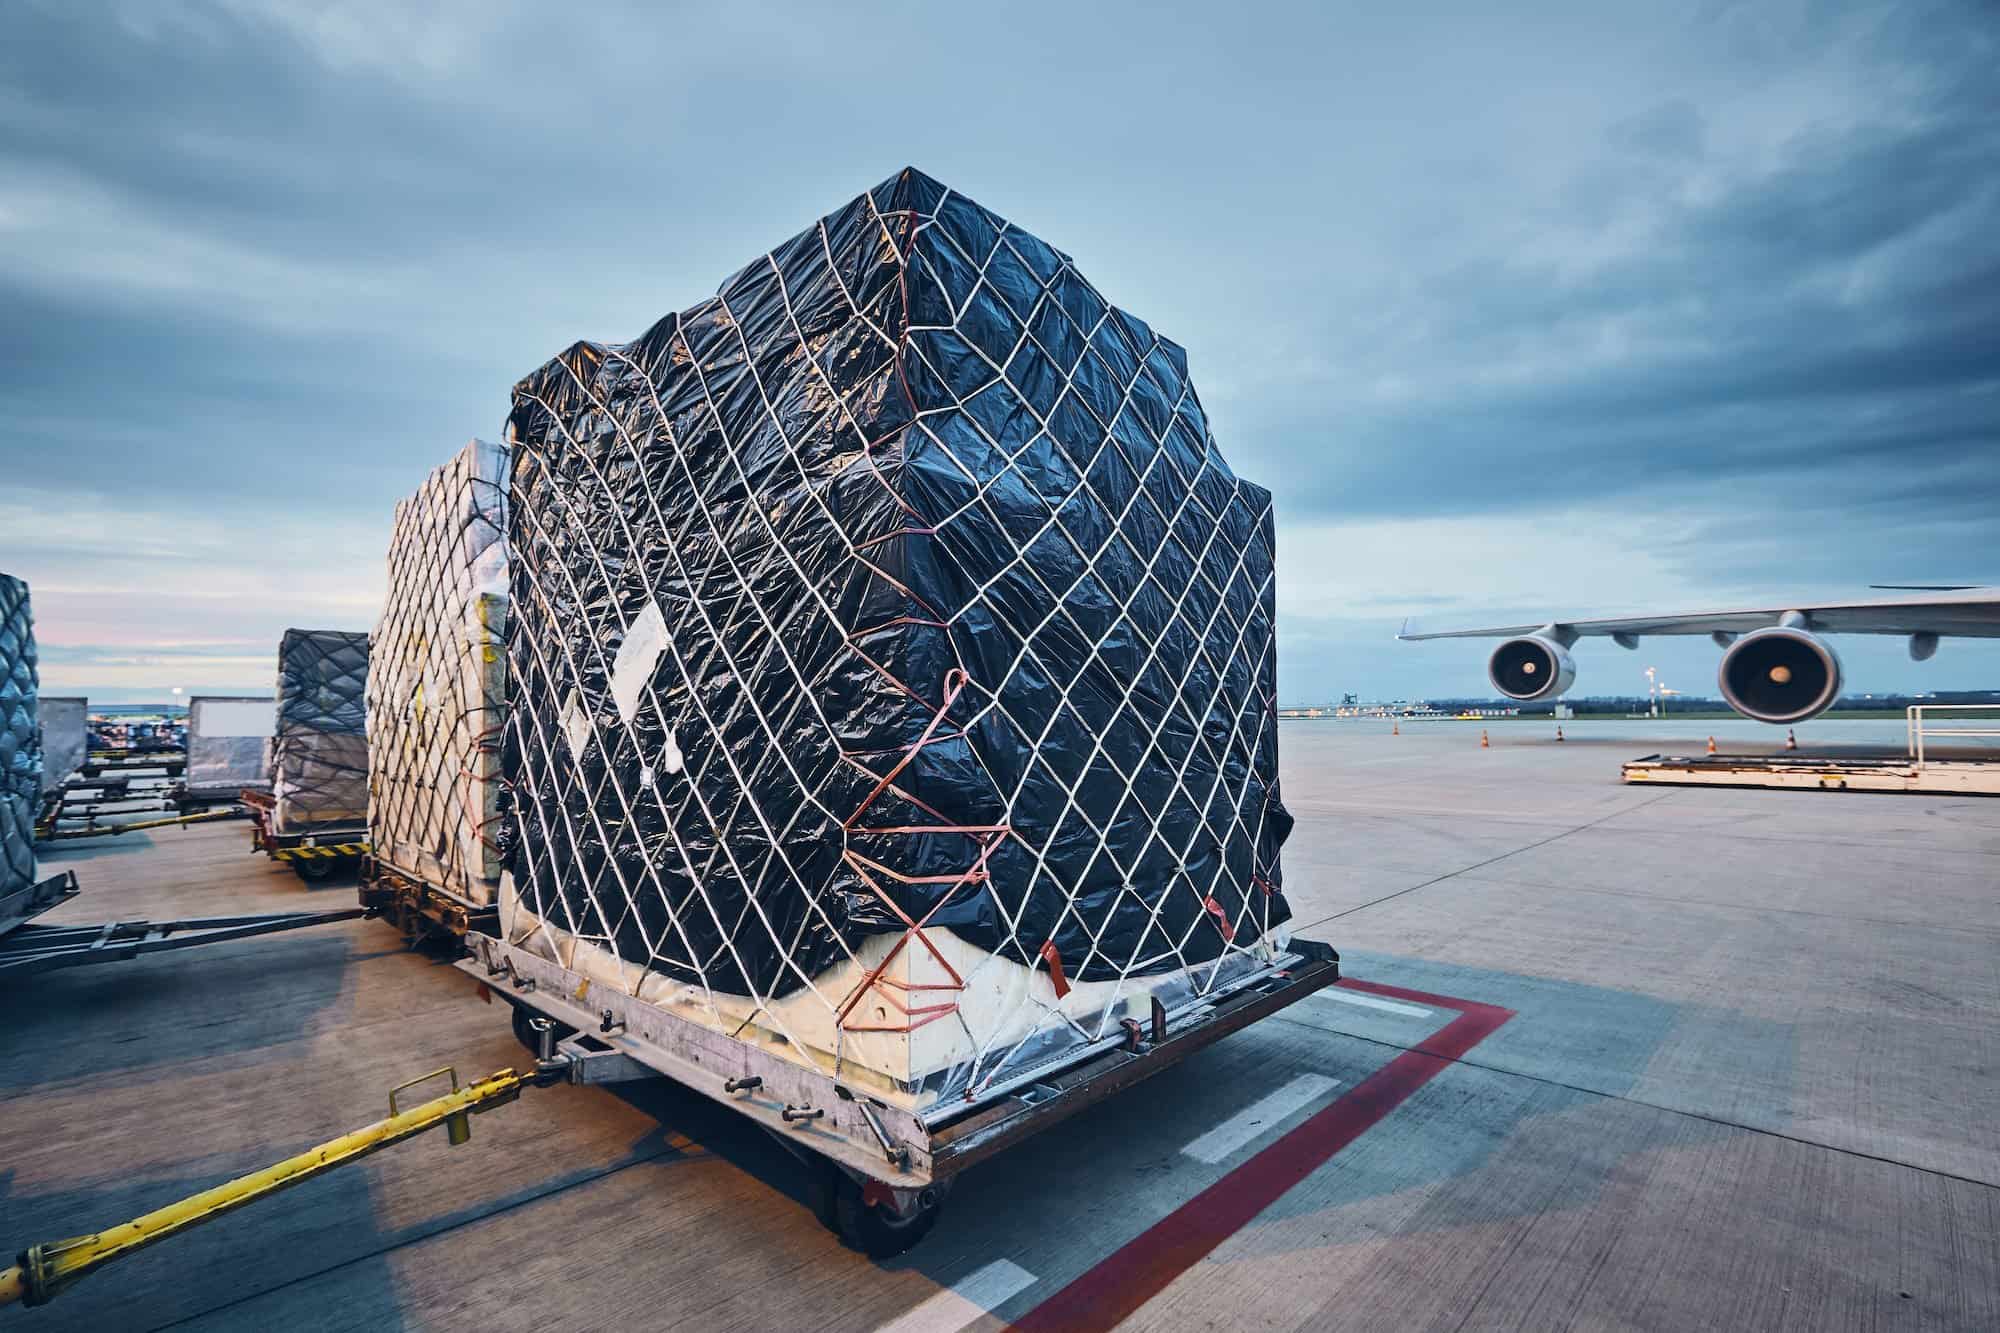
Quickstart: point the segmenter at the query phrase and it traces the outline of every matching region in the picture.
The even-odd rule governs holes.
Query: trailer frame
[[[806,1065],[619,991],[495,936],[471,930],[456,967],[479,982],[484,999],[497,995],[513,1008],[515,1034],[539,1056],[544,1071],[564,1071],[564,1081],[600,1084],[665,1076],[751,1120],[808,1166],[816,1213],[851,1245],[877,1258],[902,1252],[929,1230],[957,1173],[1183,1060],[1200,1049],[1340,979],[1339,955],[1328,945],[1295,938],[1268,963],[1169,1010],[1155,997],[1149,1021],[1123,1020],[1117,1033],[1047,1058],[985,1091],[918,1111],[889,1103],[852,1080]]]
[[[75,870],[68,870],[31,885],[22,886],[0,898],[0,940],[26,925],[33,918],[78,895],[80,888]]]
[[[252,822],[251,852],[263,852],[275,860],[291,866],[301,878],[311,883],[328,878],[343,867],[355,867],[371,851],[366,824],[325,824],[288,834],[275,830],[276,800],[274,794],[249,787],[240,792],[240,802]]]
[[[461,950],[467,933],[475,930],[490,934],[498,933],[498,906],[492,903],[483,905],[383,863],[371,850],[362,856],[359,863],[359,902],[398,928],[411,948],[432,940]]]

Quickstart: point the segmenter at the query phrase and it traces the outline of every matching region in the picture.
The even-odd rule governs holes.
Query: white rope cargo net
[[[372,855],[383,865],[478,906],[492,902],[499,875],[499,763],[506,681],[505,642],[507,595],[505,446],[474,440],[398,504],[389,554],[387,599],[371,643],[367,683],[369,775],[368,829]]]
[[[1158,994],[1183,1005],[1269,962],[1282,938],[1277,849],[1291,823],[1277,799],[1270,493],[1236,479],[1215,449],[1178,348],[1102,300],[1062,254],[910,171],[746,268],[714,298],[623,347],[580,344],[517,387],[511,507],[514,611],[508,769],[519,832],[509,937],[730,1033],[765,1032],[799,1058],[868,1067],[930,1094],[978,1097],[1054,1056],[1111,1039]]]
[[[276,695],[277,720],[270,750],[275,829],[281,833],[310,832],[318,828],[359,827],[366,819],[368,796],[365,692],[369,651],[368,635],[355,632],[288,629],[280,641]]]

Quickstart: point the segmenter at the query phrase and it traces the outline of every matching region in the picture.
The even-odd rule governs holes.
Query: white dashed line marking
[[[1433,1016],[1433,1010],[1420,1006],[1383,999],[1334,987],[1329,987],[1314,993],[1315,998],[1322,998],[1411,1017],[1429,1018]]]
[[[1339,1081],[1316,1074],[1303,1074],[1262,1098],[1244,1110],[1217,1125],[1184,1147],[1182,1153],[1207,1164],[1217,1164],[1274,1125],[1339,1085]]]
[[[1037,1280],[1033,1274],[1010,1261],[1002,1259],[985,1265],[951,1287],[933,1294],[892,1322],[882,1326],[878,1333],[955,1333],[976,1319],[987,1314]]]

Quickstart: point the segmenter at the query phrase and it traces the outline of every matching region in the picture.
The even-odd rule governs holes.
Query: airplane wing
[[[2000,637],[2000,587],[1939,589],[1910,596],[1867,601],[1826,603],[1802,602],[1768,607],[1585,619],[1551,619],[1536,623],[1468,629],[1417,631],[1407,620],[1397,638],[1412,641],[1447,638],[1503,638],[1534,634],[1552,625],[1578,636],[1614,636],[1622,639],[1656,635],[1736,634],[1778,624],[1790,612],[1804,613],[1809,627],[1822,632],[1903,635],[1922,633],[1958,637]]]

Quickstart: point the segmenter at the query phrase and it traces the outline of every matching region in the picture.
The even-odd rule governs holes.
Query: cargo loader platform
[[[1930,759],[1921,762],[1899,757],[1782,754],[1778,755],[1710,755],[1676,756],[1658,753],[1626,762],[1621,770],[1625,783],[1666,786],[1713,786],[1816,790],[1923,793],[1947,795],[2000,795],[2000,760]]]

